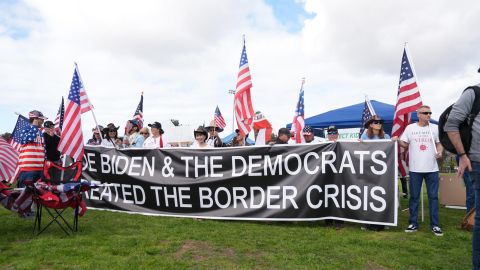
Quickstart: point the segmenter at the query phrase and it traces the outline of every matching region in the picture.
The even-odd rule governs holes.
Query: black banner
[[[369,142],[343,142],[319,144],[238,147],[207,149],[174,148],[168,149],[138,149],[118,150],[111,148],[89,146],[85,147],[83,178],[101,185],[86,194],[88,205],[96,208],[127,211],[154,215],[222,219],[289,221],[335,219],[374,224],[397,225],[397,188],[395,143],[390,141],[373,141]]]

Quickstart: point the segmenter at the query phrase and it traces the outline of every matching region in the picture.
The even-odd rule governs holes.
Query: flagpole
[[[92,113],[93,118],[95,123],[95,127],[99,133],[100,134],[102,134],[98,126],[98,123],[95,115],[93,110],[93,106],[90,105],[90,110]],[[76,71],[77,71],[77,74],[86,92],[86,88],[80,73],[79,70],[78,66],[76,62],[74,62]],[[88,101],[90,103],[90,100],[89,98]]]
[[[369,96],[365,94],[365,100],[367,101],[367,105],[373,117],[373,115],[376,115],[376,113],[373,107],[373,106],[370,101],[368,97]]]

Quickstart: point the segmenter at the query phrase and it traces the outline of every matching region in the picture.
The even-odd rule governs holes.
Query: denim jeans
[[[25,187],[24,181],[27,180],[32,180],[35,182],[40,179],[41,179],[43,175],[43,171],[25,171],[21,172],[18,178],[18,187],[21,188]]]
[[[475,205],[476,209],[475,218],[475,222],[472,240],[472,262],[474,270],[480,270],[480,162],[472,161],[472,170],[469,174],[471,179],[474,184],[475,192]]]
[[[468,213],[475,205],[475,199],[476,201],[474,185],[469,173],[466,170],[463,175],[463,178],[466,190],[466,212]],[[458,165],[459,159],[458,154],[456,158]]]
[[[418,227],[418,209],[422,184],[424,178],[426,182],[427,192],[429,203],[430,226],[432,227],[439,226],[439,217],[438,213],[439,209],[438,195],[439,183],[439,175],[438,171],[436,172],[419,173],[417,172],[409,172],[410,180],[409,184],[410,186],[410,192],[409,209],[410,213],[409,224],[412,224]]]

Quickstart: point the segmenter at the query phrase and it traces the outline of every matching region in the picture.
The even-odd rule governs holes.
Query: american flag
[[[79,73],[77,64],[75,62],[75,72],[78,79],[80,100],[81,108],[81,112],[82,114],[89,111],[93,108],[93,106],[90,102],[81,78]],[[74,76],[75,78],[75,73]]]
[[[64,106],[64,99],[62,96],[62,100],[59,109],[55,118],[54,122],[55,128],[54,126],[55,132],[55,133],[60,134],[63,126],[64,118],[65,107]]]
[[[236,92],[234,100],[234,107],[236,120],[241,134],[245,136],[247,134],[251,131],[253,123],[253,119],[255,114],[253,109],[250,92],[252,85],[248,61],[246,51],[245,40],[241,56],[239,67],[239,71],[237,79]]]
[[[134,119],[138,120],[141,129],[143,126],[143,92],[142,92],[140,101],[133,116]]]
[[[133,115],[133,119],[137,120],[140,127],[141,129],[143,126],[143,93],[142,91],[141,98],[141,99]],[[131,122],[129,121],[127,121],[125,127],[125,134],[128,135],[133,126]]]
[[[371,103],[369,99],[366,97],[364,105],[364,109],[362,113],[362,123],[359,134],[359,138],[362,135],[365,129],[365,124],[374,114],[375,116],[375,112]]]
[[[222,115],[219,109],[218,104],[217,106],[214,115],[214,117],[215,125],[220,128],[223,129],[226,127],[226,123],[225,120]]]
[[[21,137],[22,133],[21,132],[25,127],[29,126],[29,119],[21,115],[19,115],[17,119],[17,120],[16,124],[12,133],[12,137],[10,138],[9,142],[12,146],[17,152],[20,150],[21,144]]]
[[[19,151],[19,155],[14,175],[14,176],[7,181],[13,184],[18,177],[21,172],[26,171],[35,171],[42,170],[44,164],[45,156],[44,140],[43,135],[40,128],[34,125],[27,124],[27,125],[15,133],[19,133],[18,137],[12,137],[20,146]]]
[[[408,58],[406,46],[403,53],[397,97],[397,100],[393,122],[392,133],[392,137],[396,136],[400,137],[407,125],[411,124],[411,113],[417,110],[422,104],[422,102],[418,86],[416,80],[415,75]],[[401,147],[398,152],[399,157],[398,159],[400,172],[403,177],[407,174],[407,161],[408,153]]]
[[[78,72],[77,68],[75,68],[66,107],[64,125],[61,134],[61,138],[57,149],[63,154],[69,155],[77,161],[82,159],[84,150],[82,129],[81,126],[81,92],[83,88]]]
[[[6,180],[8,181],[13,178],[17,164],[18,158],[18,151],[16,150],[8,143],[1,137],[0,138],[0,180]]]
[[[303,136],[303,129],[305,125],[304,118],[304,92],[303,87],[306,79],[302,79],[302,82],[299,97],[296,108],[295,113],[295,115],[292,124],[292,130],[294,131],[295,135],[295,140],[297,144],[300,143],[305,143],[305,140]]]

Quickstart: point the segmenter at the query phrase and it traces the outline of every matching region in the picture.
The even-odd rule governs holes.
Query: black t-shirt
[[[55,135],[53,137],[46,133],[44,133],[45,148],[46,154],[46,159],[52,161],[56,161],[60,160],[60,156],[61,154],[57,149],[60,139],[61,138]]]

